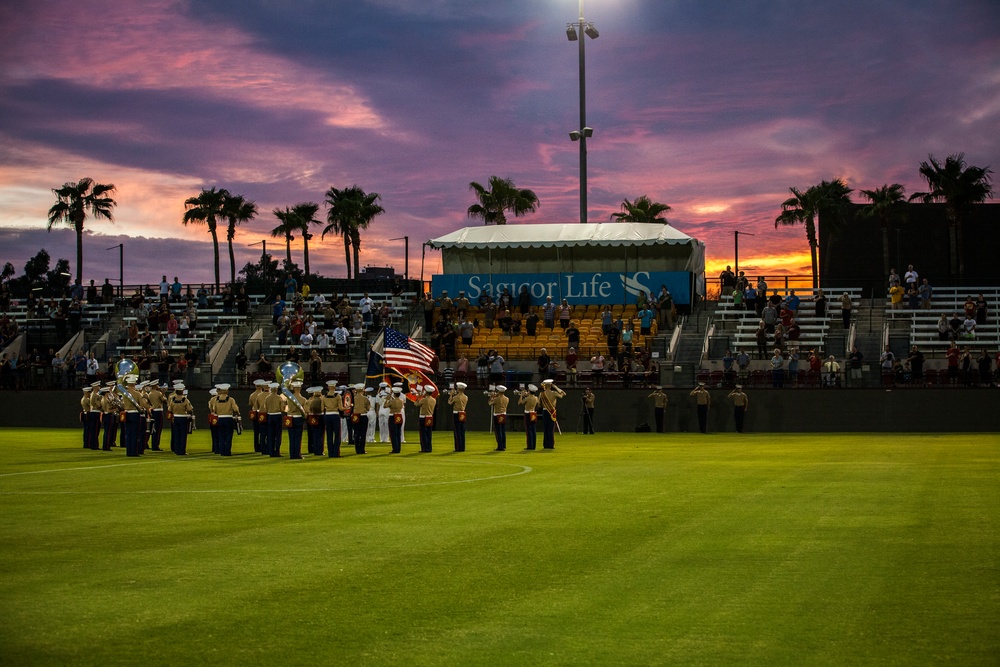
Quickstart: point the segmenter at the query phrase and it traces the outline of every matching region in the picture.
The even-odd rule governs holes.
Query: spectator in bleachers
[[[438,304],[440,316],[442,319],[446,320],[450,317],[453,306],[453,302],[445,289],[438,300]]]
[[[364,332],[364,327],[362,317],[360,312],[354,312],[351,330],[351,335],[358,337],[362,336]]]
[[[961,351],[958,347],[956,342],[953,338],[945,354],[947,361],[947,366],[949,381],[951,384],[957,383],[958,379],[961,356]]]
[[[720,275],[720,295],[724,297],[730,294],[735,287],[736,283],[736,278],[730,266],[727,265],[725,270]]]
[[[647,307],[642,309],[637,312],[637,316],[640,322],[640,335],[647,336],[651,335],[652,324],[656,316],[655,311],[648,304]]]
[[[185,340],[189,338],[191,334],[191,322],[187,315],[182,315],[178,327],[178,336],[181,340]]]
[[[513,305],[512,298],[507,288],[504,288],[499,298],[498,303],[498,309],[503,310],[513,310]]]
[[[822,365],[822,358],[818,353],[816,349],[811,349],[809,355],[808,360],[810,373],[818,378]]]
[[[757,347],[758,359],[762,360],[767,358],[768,334],[764,321],[760,320],[758,328],[755,333],[755,338]]]
[[[249,313],[250,301],[249,296],[246,291],[245,287],[241,286],[236,298],[236,302],[237,314],[243,317],[247,316]]]
[[[536,310],[537,309],[530,309],[528,314],[524,321],[526,334],[533,337],[537,337],[537,329],[540,319]]]
[[[850,378],[851,384],[856,386],[860,385],[862,377],[862,373],[863,355],[856,346],[852,346],[848,359],[848,365],[850,373]]]
[[[564,359],[567,376],[567,381],[574,385],[577,383],[577,373],[578,355],[575,346],[570,346]]]
[[[202,284],[197,291],[196,296],[196,300],[199,308],[208,308],[208,292],[204,284]]]
[[[789,347],[788,354],[787,374],[790,382],[793,386],[797,386],[798,382],[799,360],[798,347]]]
[[[463,317],[461,324],[459,326],[459,334],[462,342],[467,348],[471,347],[475,332],[475,328],[472,322],[468,321],[468,317]]]
[[[617,325],[613,324],[607,334],[607,345],[609,353],[609,359],[613,359],[617,358],[618,354],[621,335],[621,330]]]
[[[489,363],[489,380],[491,384],[497,384],[502,382],[504,377],[504,371],[505,359],[495,350],[491,350],[488,357]]]
[[[975,340],[976,336],[976,330],[977,324],[975,319],[967,314],[965,321],[964,320],[960,337],[966,340]]]
[[[886,345],[883,352],[880,357],[880,366],[882,370],[883,383],[887,374],[892,376],[895,363],[895,357],[889,345]]]
[[[969,348],[965,347],[962,351],[960,359],[961,369],[963,379],[965,386],[972,386],[975,382],[975,377],[972,368],[972,355]]]
[[[793,318],[790,322],[785,333],[785,337],[790,341],[798,341],[801,336],[801,328],[797,321]]]
[[[98,361],[95,357],[93,352],[89,352],[88,355],[86,371],[87,381],[88,384],[92,384],[98,377],[100,365]]]
[[[911,379],[914,384],[923,385],[923,369],[925,358],[924,354],[920,351],[917,345],[913,345],[907,359],[911,373]]]
[[[844,329],[851,329],[851,312],[854,308],[854,304],[851,300],[851,295],[845,292],[840,298],[840,315],[844,321]]]
[[[797,313],[801,301],[800,297],[796,295],[795,290],[790,290],[788,297],[784,300],[785,308],[790,311],[793,315]]]
[[[826,319],[827,305],[828,301],[822,289],[818,290],[814,299],[814,305],[816,317],[820,319]]]
[[[987,349],[983,346],[978,362],[979,379],[980,385],[985,387],[992,386],[992,360],[990,357]]]
[[[740,377],[745,381],[747,375],[749,371],[749,367],[751,360],[750,356],[745,349],[740,349],[735,359]]]
[[[919,307],[919,295],[915,289],[910,289],[907,294],[907,305],[908,309],[913,310],[917,310]]]
[[[898,283],[889,288],[888,294],[890,299],[891,307],[893,311],[902,309],[903,304],[904,290]]]
[[[544,326],[550,330],[554,329],[557,306],[552,300],[552,296],[547,296],[545,302],[542,307]]]
[[[185,366],[185,385],[189,387],[194,387],[194,372],[200,362],[200,358],[198,353],[193,346],[189,346],[184,356]]]
[[[566,329],[567,342],[569,346],[575,347],[579,347],[580,341],[580,331],[576,325],[575,322],[571,321]],[[537,321],[537,314],[536,316],[536,323]]]
[[[927,278],[924,278],[918,290],[918,296],[919,294],[921,308],[927,310],[931,309],[933,290]]]
[[[310,334],[308,329],[304,329],[298,338],[298,342],[299,346],[305,349],[310,349],[313,344],[314,338],[312,334]]]
[[[784,370],[785,361],[780,348],[776,347],[770,361],[770,365],[772,374],[772,388],[781,388],[784,384]]]
[[[490,364],[488,355],[484,349],[480,348],[479,354],[476,361],[477,371],[477,378],[480,384],[484,384],[488,380],[489,374],[489,368]]]
[[[840,365],[836,360],[835,355],[829,355],[826,361],[823,365],[823,384],[828,387],[839,386],[840,382],[839,374],[840,370]]]
[[[731,349],[727,351],[722,360],[724,381],[727,385],[731,383],[735,382],[735,357]]]
[[[636,301],[636,309],[641,310],[647,307],[649,303],[649,299],[647,294],[645,290],[640,290],[637,296]]]
[[[453,306],[459,318],[464,318],[468,313],[471,304],[464,291],[459,291],[459,296],[454,301]]]
[[[429,336],[433,326],[435,308],[436,304],[430,292],[426,292],[421,302],[424,320],[424,331],[425,335]]]
[[[234,296],[228,286],[224,286],[222,289],[222,301],[223,315],[231,315],[234,307],[235,300]]]
[[[938,337],[940,341],[946,341],[952,338],[951,328],[946,315],[942,313],[938,321],[937,325]]]
[[[360,310],[364,327],[368,327],[372,324],[374,301],[366,290],[359,301],[359,310]]]
[[[888,277],[888,287],[890,288],[894,286],[901,286],[901,280],[895,268],[891,268],[890,273]]]
[[[531,296],[526,285],[522,285],[518,294],[518,301],[517,306],[522,315],[527,315],[531,307]]]
[[[776,324],[778,321],[778,312],[773,304],[769,303],[761,310],[761,316],[768,334],[773,334],[775,329]]]
[[[607,336],[613,324],[613,315],[610,306],[605,306],[601,314],[601,323],[603,335]]]
[[[113,304],[115,291],[114,286],[110,284],[110,279],[106,278],[101,290],[101,301],[106,304]]]
[[[325,329],[319,329],[314,340],[314,345],[324,359],[328,356],[330,345],[330,338]]]
[[[86,379],[86,375],[87,357],[82,351],[78,351],[70,360],[69,364],[70,382],[70,388],[74,389],[82,386]]]
[[[522,314],[516,310],[512,312],[512,318],[511,331],[512,335],[518,335],[521,333],[522,323]]]
[[[919,279],[918,273],[917,273],[912,264],[910,264],[904,275],[904,280],[906,291],[908,292],[912,290],[916,291],[918,285]]]
[[[284,283],[285,301],[292,302],[297,294],[298,290],[297,282],[291,274],[287,274]]]
[[[786,306],[783,302],[779,310],[778,318],[780,323],[787,329],[794,317],[794,312]]]
[[[285,361],[289,361],[297,363],[300,361],[300,354],[297,348],[293,345],[294,346],[290,346],[285,356]]]
[[[94,281],[92,278],[86,290],[86,300],[88,304],[95,304],[99,303],[98,295],[98,291]],[[9,310],[9,304],[10,296],[8,286],[4,285],[2,294],[0,294],[0,310]],[[2,303],[6,298],[6,304]]]
[[[273,368],[271,363],[266,357],[265,353],[261,352],[258,358],[257,363],[257,373],[269,375],[272,371]]]
[[[503,334],[510,335],[513,324],[513,318],[508,310],[503,310],[500,315],[499,320],[499,325]]]
[[[170,288],[171,301],[175,303],[181,302],[182,298],[182,289],[183,287],[176,275]],[[191,291],[190,287],[189,285],[188,292]]]
[[[545,347],[542,347],[539,355],[537,359],[537,365],[539,377],[539,383],[549,377],[549,373],[551,361],[551,357],[549,356]]]
[[[661,288],[657,298],[659,325],[661,330],[673,329],[673,301],[672,296],[665,285],[661,284]]]
[[[756,305],[757,313],[760,314],[768,298],[768,284],[767,284],[764,276],[759,276],[756,287]]]
[[[744,291],[738,287],[734,288],[729,296],[733,299],[733,305],[736,310],[742,310],[743,308]]]
[[[964,313],[967,318],[975,318],[976,310],[976,305],[975,301],[971,295],[969,295],[966,300],[963,307]]]
[[[341,321],[333,331],[333,336],[335,352],[339,359],[346,359],[348,348],[349,332],[344,325]]]
[[[744,291],[744,299],[745,309],[748,311],[753,311],[757,312],[757,293],[756,288],[752,285],[748,284],[747,288]]]
[[[633,342],[635,333],[634,330],[634,326],[631,322],[626,325],[624,329],[621,333],[621,343],[624,355],[630,356],[632,352]]]
[[[568,326],[572,311],[566,299],[562,299],[561,303],[558,310],[560,324],[561,328],[565,330]]]
[[[983,294],[980,292],[975,302],[976,311],[975,318],[976,322],[981,325],[987,323],[987,302]]]
[[[450,325],[445,327],[445,329],[441,337],[441,341],[444,348],[444,360],[447,364],[456,360],[456,351],[458,336],[454,327]]]
[[[952,317],[949,321],[949,326],[951,331],[950,336],[952,340],[958,340],[962,332],[964,318],[959,317],[956,313]]]

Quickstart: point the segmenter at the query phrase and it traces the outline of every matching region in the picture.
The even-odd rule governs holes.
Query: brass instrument
[[[307,412],[290,388],[291,383],[296,380],[301,381],[304,377],[304,373],[302,368],[298,363],[290,361],[286,361],[279,366],[277,370],[277,379],[280,384],[283,395],[297,406],[304,416]]]
[[[129,375],[135,374],[138,368],[136,363],[130,359],[123,359],[116,364],[116,383],[115,388],[119,393],[119,401],[123,409],[125,406],[124,401],[128,401],[136,411],[139,409],[125,387],[125,378]]]

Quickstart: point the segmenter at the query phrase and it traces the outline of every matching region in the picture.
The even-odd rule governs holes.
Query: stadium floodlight
[[[579,130],[570,131],[570,137],[572,141],[580,141],[580,222],[584,225],[587,221],[587,156],[586,139],[593,135],[593,129],[586,125],[585,48],[584,34],[591,39],[597,39],[599,33],[594,24],[586,21],[584,15],[583,0],[579,0],[579,17],[577,22],[567,24],[566,34],[569,41],[579,41],[579,95],[580,117]]]

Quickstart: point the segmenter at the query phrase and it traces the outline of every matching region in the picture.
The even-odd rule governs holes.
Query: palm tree
[[[378,193],[367,193],[356,184],[348,188],[340,189],[332,187],[326,192],[327,218],[328,224],[322,232],[322,237],[331,232],[341,235],[344,242],[347,276],[351,278],[351,253],[352,247],[354,260],[353,274],[354,280],[359,278],[359,261],[361,240],[360,231],[369,227],[374,218],[384,212],[384,208],[378,203],[382,199]]]
[[[506,217],[505,212],[510,212],[517,217],[536,211],[539,205],[538,197],[532,190],[524,188],[517,188],[511,179],[502,179],[496,176],[491,176],[488,181],[489,189],[477,182],[470,182],[470,189],[476,193],[478,203],[471,205],[467,210],[468,218],[482,218],[485,224],[506,224]]]
[[[294,232],[298,231],[301,227],[298,221],[298,217],[294,210],[286,206],[285,209],[275,208],[272,213],[280,220],[280,224],[271,231],[271,237],[279,237],[284,236],[286,243],[286,270],[290,270],[292,265],[291,248],[291,242],[294,236]]]
[[[908,200],[912,201],[918,199],[924,203],[945,202],[949,227],[950,257],[952,274],[956,269],[960,277],[964,275],[964,242],[962,229],[964,220],[972,211],[975,205],[983,203],[987,198],[992,198],[991,169],[987,167],[966,166],[964,152],[947,156],[944,165],[939,164],[933,155],[929,155],[929,161],[920,163],[919,172],[931,189],[927,192],[914,193]]]
[[[861,194],[871,202],[859,211],[859,215],[864,218],[877,220],[880,224],[882,234],[883,256],[883,275],[888,275],[890,270],[889,235],[890,228],[903,217],[906,200],[904,196],[905,190],[903,185],[896,183],[891,185],[886,184],[874,190],[860,190]]]
[[[113,210],[117,204],[111,196],[115,193],[115,186],[111,184],[100,184],[87,177],[76,183],[66,183],[63,187],[51,190],[57,197],[57,201],[48,212],[48,231],[58,222],[64,222],[72,226],[76,233],[77,248],[76,269],[76,280],[82,286],[83,246],[83,236],[84,223],[88,213],[96,218],[103,218],[113,222]]]
[[[235,284],[236,277],[235,260],[233,244],[237,226],[254,218],[258,211],[257,205],[252,201],[248,201],[241,195],[231,195],[226,199],[224,214],[228,222],[227,236],[229,255],[231,267],[231,284]]]
[[[624,199],[621,206],[621,212],[611,214],[610,218],[622,222],[651,223],[658,223],[667,224],[668,220],[660,215],[672,209],[669,205],[652,201],[648,196],[644,195],[637,198],[634,202]]]
[[[821,210],[831,211],[842,217],[843,211],[850,202],[849,195],[851,190],[841,178],[831,182],[823,181],[803,192],[793,187],[789,189],[793,196],[782,203],[782,212],[775,220],[775,226],[804,224],[808,242],[810,247],[813,288],[819,288],[819,276],[817,256],[818,243],[815,222]]]
[[[310,225],[321,223],[315,217],[320,205],[312,202],[304,202],[296,205],[292,210],[294,216],[294,220],[302,236],[304,246],[303,250],[304,256],[304,278],[308,277],[310,273],[309,256],[309,249],[308,242],[313,236],[309,231]]]
[[[206,223],[213,240],[215,286],[217,292],[220,284],[219,249],[217,230],[217,220],[226,217],[226,203],[231,196],[226,189],[218,189],[214,187],[210,189],[203,189],[200,194],[185,201],[185,211],[183,219],[183,224],[198,222]]]

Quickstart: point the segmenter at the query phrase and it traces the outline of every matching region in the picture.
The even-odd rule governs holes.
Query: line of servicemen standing
[[[704,382],[699,382],[689,395],[694,399],[700,433],[708,433],[708,417],[712,401],[711,395]],[[738,384],[727,396],[732,402],[737,433],[744,433],[745,415],[749,408],[749,398],[743,390],[742,385]],[[647,398],[653,400],[655,427],[656,433],[664,433],[664,422],[669,400],[662,386],[656,386],[653,392],[649,394]]]
[[[342,442],[353,446],[356,454],[366,454],[366,443],[374,442],[376,427],[380,441],[390,443],[392,453],[400,453],[405,439],[405,401],[402,384],[381,383],[377,392],[361,383],[347,387],[330,380],[325,387],[308,387],[303,395],[301,382],[292,381],[286,394],[279,383],[258,379],[248,401],[255,453],[280,458],[283,438],[287,431],[289,459],[303,459],[302,442],[305,433],[308,454],[340,458]],[[171,451],[177,455],[187,455],[187,438],[196,428],[194,410],[184,383],[176,382],[172,388],[152,381],[139,383],[136,375],[126,375],[121,386],[113,380],[103,387],[98,381],[83,389],[81,416],[84,448],[110,450],[117,442],[126,449],[127,456],[141,456],[146,450],[159,451],[163,429],[169,422]],[[537,420],[543,420],[543,449],[555,449],[555,434],[559,429],[556,404],[565,394],[551,379],[543,381],[541,391],[533,384],[518,393],[518,404],[522,406],[527,451],[537,449]],[[236,400],[229,395],[230,384],[218,384],[209,392],[208,419],[213,454],[231,456],[234,435],[242,433],[242,415]],[[419,412],[420,452],[432,452],[437,387],[430,385],[416,388],[414,406]],[[496,451],[506,451],[507,411],[510,399],[505,385],[496,385],[487,392]],[[469,397],[466,383],[458,382],[447,392],[454,419],[454,451],[464,453]]]

